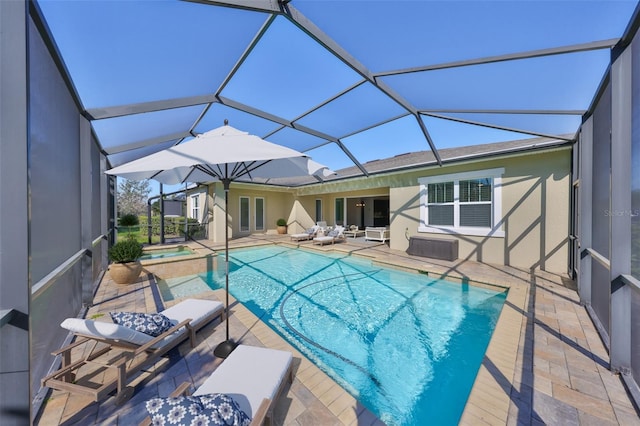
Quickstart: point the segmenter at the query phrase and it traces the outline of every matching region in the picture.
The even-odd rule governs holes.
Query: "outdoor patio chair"
[[[292,361],[293,357],[291,353],[287,351],[245,345],[241,344],[223,361],[194,393],[192,397],[202,397],[195,400],[202,411],[191,414],[206,416],[215,415],[216,406],[208,404],[218,394],[222,394],[224,398],[229,397],[238,412],[233,414],[246,415],[251,421],[250,425],[261,425],[266,421],[273,425],[273,412],[275,404],[286,384],[293,381]],[[152,424],[152,416],[154,424],[162,424],[163,416],[168,415],[163,410],[169,408],[165,398],[156,398],[146,402],[150,415],[139,424],[147,426]],[[192,384],[186,381],[172,393],[169,398],[175,398],[188,395]],[[193,399],[182,400],[193,408]],[[172,408],[176,406],[174,401]]]
[[[88,319],[68,318],[61,323],[62,327],[73,333],[76,341],[53,353],[54,356],[61,355],[61,368],[42,379],[42,385],[50,388],[89,396],[97,403],[116,389],[116,403],[125,402],[133,393],[133,388],[127,386],[127,380],[144,368],[150,366],[166,353],[189,338],[191,343],[191,347],[195,347],[196,332],[217,317],[223,318],[224,306],[221,302],[210,300],[186,299],[167,309],[160,312],[169,322],[166,330],[155,337],[124,325]]]
[[[384,242],[390,239],[390,230],[386,227],[365,227],[365,240],[373,240],[377,241]]]
[[[309,240],[316,236],[319,227],[318,225],[314,225],[313,227],[307,229],[305,232],[301,233],[293,234],[290,236],[292,241],[300,241]]]
[[[324,236],[318,236],[313,238],[313,244],[317,244],[322,245],[331,243],[332,245],[337,241],[344,240],[345,238],[344,231],[344,227],[338,225]]]

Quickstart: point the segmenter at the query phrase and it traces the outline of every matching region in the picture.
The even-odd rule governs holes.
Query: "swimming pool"
[[[320,254],[305,250],[271,246],[264,248],[239,249],[230,252],[230,293],[314,362],[386,423],[402,425],[433,424],[457,424],[462,412],[506,296],[506,292],[432,279],[424,275],[379,267],[366,260],[342,255]],[[224,288],[224,271],[215,271],[200,276],[213,288]]]

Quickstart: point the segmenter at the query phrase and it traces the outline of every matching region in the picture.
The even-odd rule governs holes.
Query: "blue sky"
[[[118,1],[38,0],[85,108],[100,108],[215,93],[267,18],[266,14],[178,1],[122,0]],[[340,1],[294,0],[290,3],[372,73],[586,43],[620,37],[637,3],[631,0],[505,1],[399,1],[389,2],[369,0]],[[360,75],[324,49],[282,16],[276,19],[220,95],[336,137],[362,162],[429,148],[414,116],[405,116],[360,133],[353,132],[408,113],[369,83],[306,115],[308,111],[363,79]],[[381,81],[419,110],[516,109],[586,110],[608,64],[609,53],[604,50],[415,73],[378,77]],[[305,152],[317,161],[337,170],[354,164],[336,145],[290,129],[274,133],[278,125],[222,105],[214,105],[194,130],[200,133],[221,125],[226,117],[233,126]],[[139,141],[187,130],[203,111],[203,105],[178,109],[96,121],[94,127],[106,152]],[[528,135],[421,116],[438,149],[532,137]],[[580,123],[580,115],[471,114],[449,113],[451,117],[546,134],[573,133]],[[144,150],[110,156],[111,162],[130,160]]]

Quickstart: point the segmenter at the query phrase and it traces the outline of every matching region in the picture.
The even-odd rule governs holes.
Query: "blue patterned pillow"
[[[241,410],[233,399],[224,394],[208,394],[210,395],[191,396],[172,398],[155,398],[146,402],[146,408],[152,421],[152,425],[207,425],[244,426],[250,424],[251,419]]]
[[[114,323],[124,326],[149,335],[156,337],[168,330],[173,326],[171,320],[162,314],[158,313],[153,314],[126,312],[110,312],[110,315]]]
[[[199,395],[201,403],[205,409],[211,410],[210,418],[217,424],[239,426],[249,425],[251,420],[247,414],[241,410],[237,403],[232,398],[225,394],[216,394]]]
[[[198,397],[186,396],[187,397],[167,398],[155,398],[146,402],[146,408],[152,420],[152,425],[156,426],[173,425],[207,425],[209,417],[204,413],[202,413],[202,406]]]

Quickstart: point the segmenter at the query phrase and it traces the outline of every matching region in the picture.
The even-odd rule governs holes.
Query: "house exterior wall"
[[[293,194],[290,190],[274,187],[253,185],[240,183],[231,183],[229,192],[228,209],[229,216],[228,221],[229,238],[235,238],[255,233],[276,233],[276,221],[280,218],[285,218],[289,224],[295,223],[297,217]],[[209,223],[209,238],[216,242],[223,242],[225,238],[225,195],[222,183],[217,182],[209,185],[208,194],[209,211],[212,219]],[[241,232],[239,218],[241,197],[248,197],[250,206],[250,217],[249,230]],[[255,203],[256,198],[264,198],[264,230],[256,230]]]
[[[568,147],[551,151],[530,153],[429,169],[405,174],[390,190],[391,210],[391,248],[405,251],[408,246],[410,236],[419,235],[441,238],[456,238],[459,242],[459,258],[482,262],[526,268],[540,268],[551,272],[566,273],[568,269],[568,259],[570,220],[570,180],[571,152]],[[498,227],[505,236],[446,235],[441,233],[419,232],[421,206],[419,197],[420,187],[417,183],[417,178],[437,174],[450,174],[504,167],[502,178],[502,220]]]
[[[262,197],[265,201],[265,230],[256,232],[275,233],[275,221],[281,217],[287,220],[289,234],[299,232],[315,224],[315,200],[322,199],[324,221],[331,225],[335,224],[335,199],[343,198],[389,197],[390,248],[404,252],[409,247],[409,237],[418,235],[459,240],[459,258],[480,262],[524,268],[538,268],[555,273],[567,273],[570,223],[570,188],[571,148],[567,146],[544,150],[515,153],[430,167],[324,183],[296,188],[285,188],[232,183],[229,196],[230,238],[255,233],[255,197]],[[477,235],[425,232],[421,222],[421,188],[419,180],[426,177],[475,172],[484,170],[503,170],[501,177],[501,203],[497,204],[501,219],[489,235]],[[212,193],[216,201],[214,211],[222,218],[215,227],[214,241],[224,241],[224,192],[221,184],[216,183]],[[241,196],[250,197],[250,231],[240,233],[238,220],[239,200]]]
[[[563,273],[568,271],[571,185],[570,176],[571,160],[570,151],[562,151],[542,156],[534,163],[523,157],[516,160],[509,168],[505,178],[505,196],[503,200],[503,208],[505,236],[504,264],[528,268],[538,268],[549,271]]]

